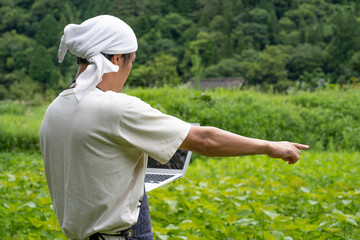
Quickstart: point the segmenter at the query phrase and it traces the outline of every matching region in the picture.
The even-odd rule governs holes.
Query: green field
[[[262,94],[248,91],[220,90],[202,93],[186,89],[173,89],[163,88],[150,90],[139,89],[129,90],[130,94],[138,96],[163,111],[180,117],[190,122],[199,122],[203,125],[214,125],[249,136],[299,141],[311,145],[311,150],[304,151],[299,162],[294,165],[289,165],[279,160],[261,156],[225,158],[206,158],[194,154],[186,177],[149,193],[149,200],[153,230],[157,239],[274,239],[278,240],[317,239],[360,239],[360,184],[358,172],[360,172],[359,105],[359,90],[343,91],[330,91],[289,95]],[[51,201],[45,179],[42,159],[38,147],[38,131],[46,106],[30,106],[19,103],[1,103],[0,108],[0,205],[0,239],[66,239],[60,230],[52,209]],[[175,91],[179,97],[173,98]]]
[[[149,193],[149,200],[153,230],[158,239],[275,239],[279,240],[304,239],[360,239],[360,183],[358,179],[360,153],[324,153],[306,152],[296,165],[289,165],[279,160],[273,160],[264,156],[259,156],[228,158],[194,158],[186,177]],[[1,153],[0,159],[3,170],[0,176],[1,185],[0,224],[0,239],[65,239],[60,230],[51,208],[51,201],[46,184],[41,156],[37,154],[23,153]]]

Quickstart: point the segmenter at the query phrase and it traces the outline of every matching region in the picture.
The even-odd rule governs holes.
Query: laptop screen
[[[147,167],[150,168],[172,169],[178,170],[182,170],[184,167],[187,154],[187,152],[189,151],[185,150],[178,149],[171,159],[165,164],[162,164],[156,160],[149,156],[148,159],[148,163]]]

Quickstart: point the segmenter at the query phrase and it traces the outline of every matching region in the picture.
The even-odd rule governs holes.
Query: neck
[[[98,87],[105,92],[110,90],[116,92],[120,93],[121,92],[126,80],[129,73],[125,73],[121,68],[118,72],[111,72],[103,74],[101,81],[97,86]],[[80,74],[85,71],[87,67],[90,64],[81,64],[78,68],[78,70],[75,79],[77,79]],[[76,86],[76,82],[74,82],[71,86],[71,87],[75,87]]]
[[[97,86],[104,91],[109,91],[109,90],[120,93],[122,90],[123,84],[116,80],[116,75],[119,73],[115,72],[110,72],[112,73],[107,73],[103,75],[102,80]]]

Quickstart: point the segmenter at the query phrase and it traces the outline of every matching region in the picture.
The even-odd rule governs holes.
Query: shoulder
[[[118,106],[118,107],[122,107],[126,106],[130,104],[134,104],[138,103],[143,102],[142,100],[136,97],[132,96],[122,93],[118,93],[111,91],[102,92],[101,90],[95,90],[97,91],[92,91],[86,99],[88,104],[92,104],[99,105],[97,104],[104,105],[111,107]]]

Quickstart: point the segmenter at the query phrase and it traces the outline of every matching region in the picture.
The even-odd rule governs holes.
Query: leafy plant
[[[279,240],[302,239],[358,239],[360,235],[359,227],[360,221],[360,186],[355,173],[359,170],[354,165],[359,159],[359,153],[352,154],[346,153],[339,154],[327,153],[304,153],[300,161],[295,165],[287,165],[280,161],[273,161],[266,157],[256,156],[237,158],[218,158],[212,159],[198,158],[191,164],[186,177],[149,193],[149,199],[153,228],[158,239],[275,239]]]
[[[357,175],[360,153],[336,153],[304,152],[299,162],[295,165],[288,165],[280,160],[273,160],[264,156],[257,156],[226,158],[210,158],[198,157],[193,159],[188,169],[187,176],[148,193],[153,232],[156,239],[257,239],[274,239],[278,240],[305,239],[360,239],[360,186]],[[46,184],[42,160],[39,153],[18,152],[20,153],[0,153],[0,165],[2,170],[0,174],[0,239],[66,239],[60,229],[52,209],[51,200]]]
[[[360,93],[357,89],[341,90],[328,90],[313,92],[297,92],[291,95],[268,94],[251,91],[241,91],[234,89],[221,89],[203,92],[191,89],[163,87],[155,89],[127,89],[126,93],[139,97],[161,111],[180,118],[188,122],[198,122],[202,125],[215,126],[233,132],[250,137],[272,140],[283,140],[299,142],[310,145],[312,149],[338,151],[360,151],[360,144],[359,126],[360,114],[359,110],[360,100]],[[43,116],[47,106],[33,106],[7,102],[0,106],[0,150],[5,151],[13,151],[17,149],[39,150],[39,130]]]

